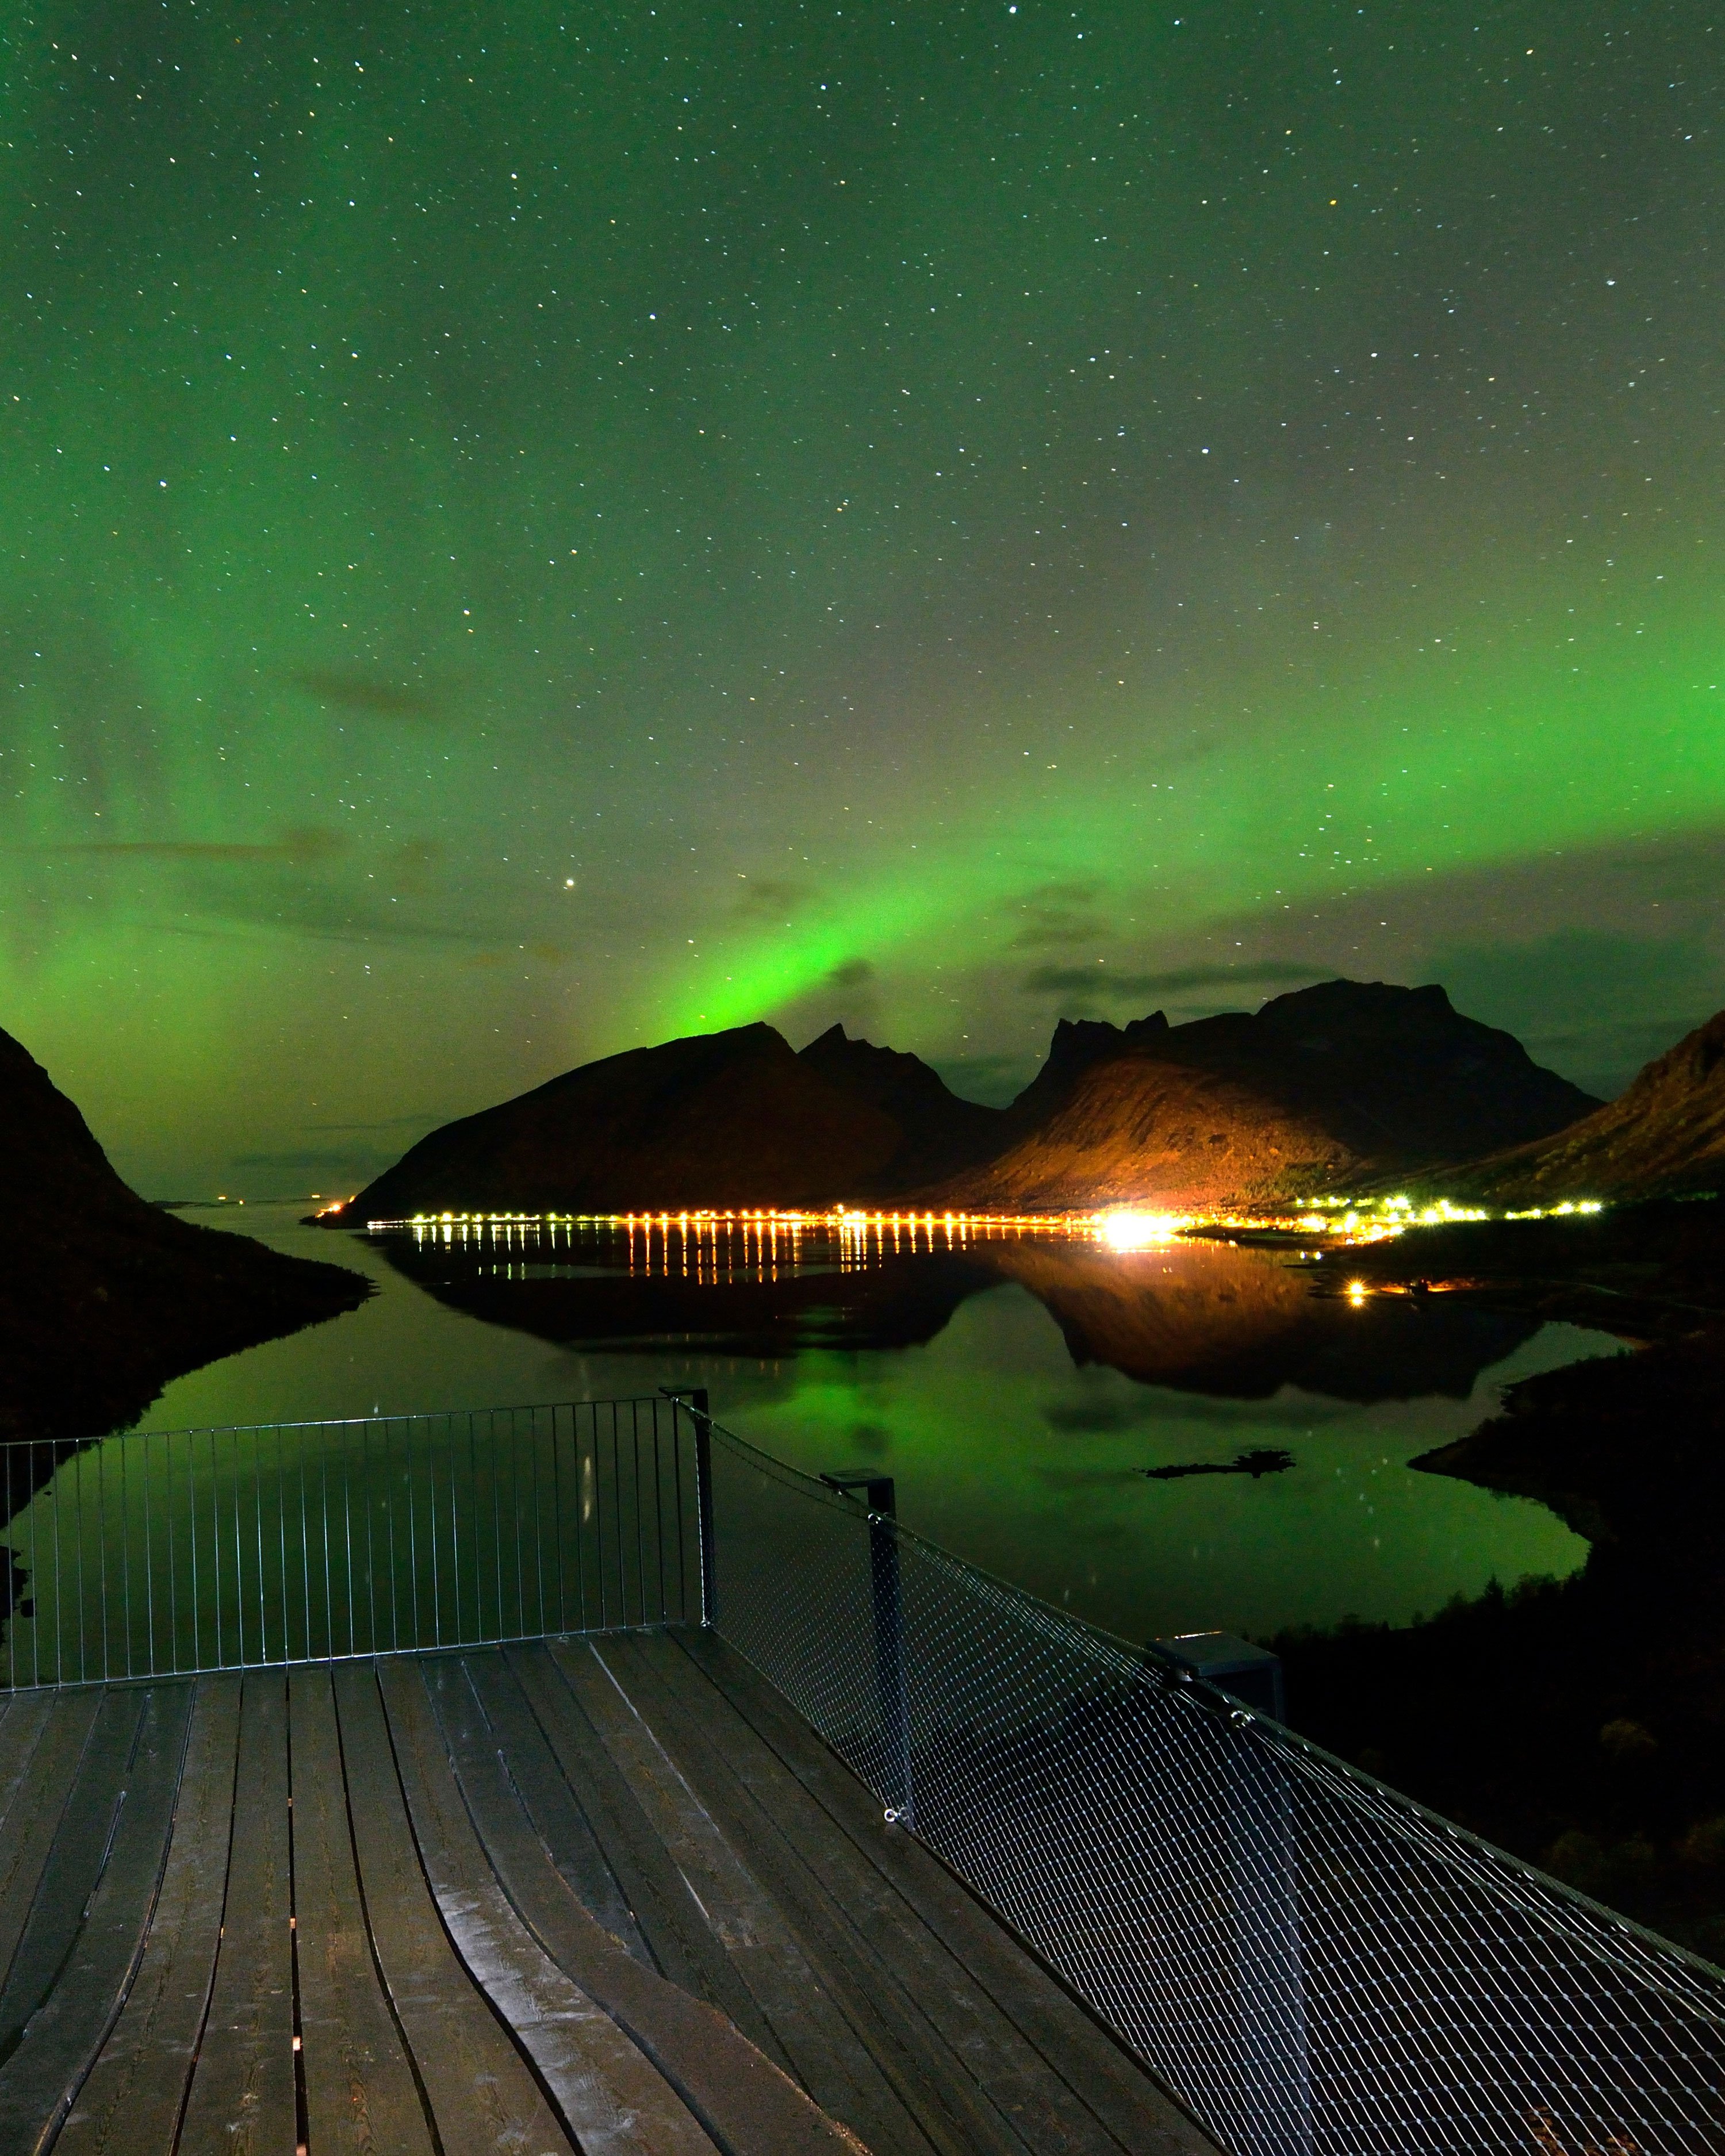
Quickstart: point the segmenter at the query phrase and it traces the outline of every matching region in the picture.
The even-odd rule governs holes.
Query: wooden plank
[[[110,1797],[110,1825],[104,1839],[95,1876],[76,1906],[56,1906],[54,1896],[68,1894],[86,1875],[81,1863],[69,1864],[50,1891],[51,1857],[37,1911],[48,1918],[34,1938],[31,1984],[40,1972],[41,2001],[0,2073],[0,2148],[28,2150],[47,2147],[114,2025],[138,1967],[161,1884],[195,1693],[189,1681],[153,1685],[130,1695],[133,1739],[123,1760],[123,1782]],[[14,1974],[33,1948],[28,1927]],[[63,1953],[51,1964],[46,1955],[63,1940]]]
[[[429,1660],[424,1666],[424,1679],[454,1755],[459,1757],[458,1741],[469,1751],[486,1742],[507,1759],[524,1805],[558,1870],[592,1916],[645,1967],[655,1965],[634,1911],[578,1796],[557,1765],[516,1680],[503,1655],[495,1651]]]
[[[629,1953],[601,1927],[553,1862],[526,1810],[516,1758],[501,1758],[495,1748],[469,1742],[445,1722],[444,1734],[461,1799],[487,1859],[514,1908],[552,1959],[609,2014],[656,2066],[719,2146],[760,2156],[809,2156],[854,2148],[851,2138],[821,2113],[803,2091],[711,2005],[692,1996]],[[424,1665],[429,1690],[442,1663]]]
[[[770,1881],[774,1902],[810,1965],[934,2146],[989,2156],[1118,2156],[1119,2144],[1078,2106],[1070,2119],[1047,2099],[1047,2070],[1013,2030],[983,2030],[975,2011],[968,2014],[963,1974],[936,1955],[908,1953],[928,1935],[914,1920],[895,1934],[893,1897],[866,1895],[867,1875],[847,1869],[847,1845],[823,1817],[794,1816],[808,1799],[756,1737],[684,1658],[660,1640],[606,1639],[597,1648],[700,1802],[756,1878]],[[680,1665],[700,1689],[685,1696],[670,1681]],[[893,1949],[911,1964],[901,1977]],[[788,1804],[792,1818],[775,1817],[778,1805]]]
[[[30,1784],[37,1753],[49,1720],[55,1695],[49,1692],[34,1691],[7,1698],[0,1726],[0,1847],[22,1829],[22,1813],[36,1801],[33,1789],[19,1805],[19,1796]]]
[[[37,1744],[26,1763],[0,1840],[0,1988],[8,1980],[19,1943],[33,1909],[42,1875],[72,1793],[101,1702],[101,1693],[93,1689],[64,1695],[53,1702]]]
[[[184,2156],[294,2156],[298,2137],[295,2109],[286,1677],[278,1671],[249,1673],[244,1681],[230,1853],[214,1981],[198,2054],[178,2148]]]
[[[1214,2143],[1142,2065],[1074,2000],[959,1881],[912,1839],[884,1825],[880,1804],[785,1701],[742,1658],[711,1635],[691,1630],[665,1637],[664,1651],[681,1653],[695,1665],[849,1839],[855,1851],[899,1892],[1030,2045],[1079,2091],[1117,2140],[1147,2156],[1214,2156]]]
[[[373,1946],[445,2150],[506,2156],[524,2150],[572,2156],[571,2148],[532,2074],[452,1948],[425,1879],[407,1814],[372,1666],[349,1663],[336,1671],[335,1686],[356,1851]]]
[[[638,1700],[662,1697],[681,1721],[660,1720],[661,1707],[651,1708],[655,1723],[726,1825],[758,1854],[812,1948],[857,1973],[870,2001],[902,2030],[946,2092],[966,2082],[973,2094],[963,2111],[979,2148],[990,2132],[1007,2147],[1088,2155],[1141,2144],[1146,2121],[1135,2122],[1129,2143],[1099,2118],[1085,2090],[1041,2054],[896,1885],[869,1860],[770,1748],[757,1738],[740,1743],[737,1709],[675,1641],[664,1638],[630,1643],[638,1686],[661,1685],[661,1694],[637,1691]],[[1032,1967],[1024,1972],[1039,1987],[1046,1979]]]
[[[578,1797],[626,1893],[660,1971],[683,1989],[716,2007],[776,2064],[788,2070],[788,2059],[645,1814],[635,1793],[602,1742],[543,1645],[507,1650],[507,1658],[565,1779]]]
[[[963,2145],[922,2106],[913,2110],[897,2073],[866,2042],[809,1958],[769,1894],[744,1865],[644,1718],[604,1656],[608,1640],[553,1645],[552,1655],[624,1774],[788,2055],[793,2072],[822,2109],[846,2124],[875,2149],[937,2150],[961,2156]]]
[[[95,1716],[21,1927],[0,2001],[0,2060],[9,2059],[72,1949],[85,1907],[97,1882],[119,1820],[126,1774],[139,1729],[146,1692],[127,1688],[95,1694]]]
[[[141,1960],[118,2020],[72,2105],[55,2147],[60,2156],[172,2155],[215,1969],[227,1882],[241,1685],[237,1677],[205,1678],[198,1685],[165,1866]]]
[[[680,2097],[618,2024],[547,1954],[501,1891],[478,1843],[417,1664],[394,1661],[379,1667],[402,1778],[426,1871],[443,1917],[468,1968],[530,2051],[558,2101],[566,2122],[583,2152],[632,2152],[637,2156],[713,2156],[713,2144]]]
[[[410,2056],[377,1974],[354,1860],[341,1753],[328,1668],[300,1666],[290,1677],[290,1755],[292,1856],[308,2144],[323,2156],[349,2150],[361,2156],[431,2156],[436,2146]]]

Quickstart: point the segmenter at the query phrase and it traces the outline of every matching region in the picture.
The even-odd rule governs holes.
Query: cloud
[[[867,961],[860,957],[843,962],[831,968],[826,977],[827,986],[844,990],[854,990],[866,987],[875,978],[875,968]]]
[[[442,701],[426,690],[341,670],[305,670],[290,677],[292,685],[319,701],[373,716],[416,720],[435,719],[444,715]]]
[[[1332,977],[1334,968],[1320,963],[1303,964],[1279,959],[1234,965],[1193,967],[1153,973],[1125,972],[1099,964],[1091,968],[1051,965],[1036,968],[1019,985],[1026,994],[1081,994],[1100,999],[1141,999],[1145,997],[1204,988],[1252,984],[1307,984]]]
[[[806,906],[812,895],[807,886],[790,879],[750,878],[739,875],[737,880],[744,886],[736,895],[735,912],[745,921],[757,921],[770,920],[788,925],[788,917]]]
[[[230,1165],[243,1173],[242,1180],[264,1176],[309,1188],[315,1183],[334,1188],[363,1183],[393,1164],[400,1155],[363,1146],[346,1150],[297,1149],[254,1152],[235,1156]]]
[[[1108,934],[1108,925],[1098,910],[1106,886],[1090,880],[1067,880],[1037,886],[1014,902],[1010,911],[1028,916],[1012,939],[1012,947],[1026,950],[1095,942]]]
[[[288,831],[279,840],[266,842],[207,842],[184,840],[93,840],[31,849],[52,855],[84,857],[148,858],[196,864],[280,864],[302,866],[341,857],[350,850],[350,841],[343,833],[312,826]]]

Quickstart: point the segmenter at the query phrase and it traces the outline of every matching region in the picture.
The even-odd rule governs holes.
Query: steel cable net
[[[1178,1671],[993,1580],[715,1427],[712,1431],[718,1630],[779,1688],[869,1786],[1145,2059],[1234,2156],[1465,2156],[1499,2150],[1576,2156],[1716,2156],[1725,2144],[1725,1975],[1527,1869]]]

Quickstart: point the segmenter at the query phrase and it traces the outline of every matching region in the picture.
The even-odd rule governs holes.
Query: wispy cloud
[[[259,842],[216,842],[177,839],[141,840],[90,840],[42,846],[30,850],[48,855],[85,857],[145,858],[198,864],[278,865],[307,865],[341,857],[350,850],[350,842],[343,833],[315,827],[291,830],[275,840]]]
[[[1224,986],[1307,983],[1330,978],[1334,969],[1320,963],[1304,964],[1280,959],[1230,965],[1193,967],[1152,973],[1124,971],[1101,964],[1088,967],[1050,965],[1034,969],[1019,985],[1026,994],[1081,994],[1101,999],[1139,999],[1144,997]]]
[[[290,677],[292,685],[319,701],[373,716],[414,720],[436,719],[444,714],[443,700],[426,689],[343,670],[306,670]]]

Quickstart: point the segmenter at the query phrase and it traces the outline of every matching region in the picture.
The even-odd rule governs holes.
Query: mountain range
[[[962,1100],[921,1059],[829,1030],[799,1052],[765,1023],[638,1049],[578,1067],[523,1095],[434,1130],[330,1219],[331,1225],[441,1211],[590,1212],[895,1202],[982,1210],[1054,1211],[1133,1203],[1183,1211],[1313,1194],[1382,1176],[1434,1171],[1550,1138],[1602,1107],[1597,1099],[1533,1062],[1513,1036],[1455,1012],[1443,988],[1336,980],[1274,998],[1255,1014],[1226,1014],[1174,1027],[1158,1012],[1122,1027],[1096,1021],[1061,1022],[1036,1079],[1004,1110]]]
[[[1617,1099],[1545,1137],[1502,1150],[1434,1179],[1434,1190],[1449,1190],[1496,1205],[1527,1209],[1583,1197],[1609,1200],[1692,1196],[1725,1190],[1725,1011],[1721,1011],[1645,1066]]]

